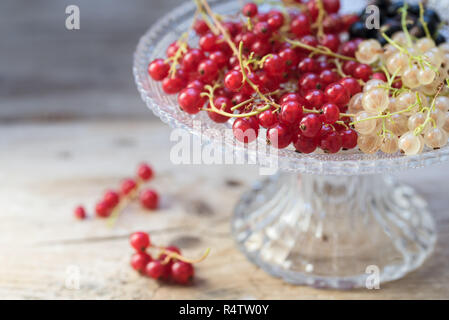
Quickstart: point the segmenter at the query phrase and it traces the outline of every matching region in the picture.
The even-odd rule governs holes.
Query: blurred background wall
[[[140,36],[160,17],[179,4],[187,0],[53,0],[0,0],[0,121],[4,122],[28,120],[66,120],[80,118],[105,117],[142,116],[152,117],[138,95],[132,75],[132,63],[133,53]],[[77,5],[80,10],[80,30],[66,30],[65,23],[67,15],[64,9],[69,5]]]

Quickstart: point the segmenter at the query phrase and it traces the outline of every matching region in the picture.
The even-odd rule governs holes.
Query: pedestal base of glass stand
[[[282,173],[257,184],[252,190],[243,195],[236,207],[232,224],[233,234],[241,250],[250,260],[272,275],[282,278],[291,283],[326,288],[346,289],[369,286],[397,279],[420,266],[432,251],[436,241],[436,234],[433,220],[428,211],[426,202],[411,188],[397,183],[381,176],[316,176]]]

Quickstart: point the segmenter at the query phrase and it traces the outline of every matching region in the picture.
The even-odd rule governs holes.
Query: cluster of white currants
[[[363,153],[374,153],[380,150],[386,153],[395,153],[399,150],[407,155],[412,155],[421,153],[425,146],[433,149],[442,147],[447,144],[449,136],[449,91],[446,83],[449,67],[449,43],[444,43],[437,47],[431,38],[422,38],[412,42],[403,32],[398,32],[391,37],[395,45],[389,44],[382,47],[377,40],[372,39],[361,42],[356,53],[356,57],[358,61],[383,69],[388,73],[389,83],[379,79],[372,79],[366,82],[362,92],[353,96],[349,103],[348,112],[355,115],[353,122],[356,130],[359,134],[358,146]],[[402,87],[392,87],[392,83],[397,75],[402,80]]]

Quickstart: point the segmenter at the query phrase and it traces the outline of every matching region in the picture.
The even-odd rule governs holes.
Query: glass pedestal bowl
[[[447,160],[449,156],[449,146],[435,151],[426,151],[418,156],[388,155],[384,154],[366,155],[354,150],[333,155],[319,154],[302,155],[291,149],[280,150],[275,160],[280,172],[257,183],[251,190],[244,194],[236,205],[232,225],[232,232],[239,248],[250,260],[272,275],[282,278],[291,283],[319,287],[346,289],[374,284],[394,280],[419,267],[431,253],[436,241],[435,225],[424,200],[410,187],[398,184],[388,177],[388,173],[430,165]],[[176,95],[168,96],[162,90],[160,84],[150,79],[147,73],[148,63],[155,58],[164,57],[167,46],[178,38],[190,26],[195,9],[194,3],[187,3],[177,8],[157,22],[140,40],[134,58],[134,74],[136,83],[142,98],[155,115],[172,127],[184,129],[210,143],[216,143],[235,151],[243,152],[248,158],[263,164],[272,160],[264,150],[238,144],[232,139],[223,139],[231,124],[218,124],[211,121],[204,112],[194,116],[185,113],[177,106]],[[242,6],[240,1],[210,0],[209,4],[217,13],[234,13]],[[350,11],[357,11],[364,6],[364,1],[342,1],[343,10],[351,5]],[[264,144],[265,135],[263,131],[259,135],[259,143]],[[190,35],[192,42],[196,36]]]

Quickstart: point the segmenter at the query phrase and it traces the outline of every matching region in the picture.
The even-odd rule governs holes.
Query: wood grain
[[[258,177],[257,168],[252,166],[174,166],[169,159],[169,128],[157,122],[123,120],[119,121],[64,122],[52,123],[16,123],[0,127],[0,177],[3,182],[0,186],[0,298],[27,299],[180,299],[388,299],[449,298],[449,246],[449,221],[446,182],[449,177],[449,164],[402,173],[400,178],[416,187],[429,201],[438,225],[439,239],[435,253],[419,270],[398,281],[380,286],[380,290],[363,289],[343,292],[290,285],[270,276],[249,262],[235,247],[230,233],[229,222],[233,207],[240,194]],[[188,256],[198,257],[206,247],[212,250],[208,259],[197,266],[197,275],[193,286],[183,287],[158,283],[137,275],[129,266],[130,249],[127,238],[129,233],[138,230],[149,231],[155,243],[179,245]],[[90,209],[104,190],[119,183],[122,178],[132,175],[135,167],[142,159],[154,164],[158,177],[150,184],[163,195],[162,208],[154,213],[145,212],[135,204],[125,211],[114,228],[108,228],[103,221],[95,219],[79,222],[72,217],[72,208],[79,203],[87,204]],[[65,286],[70,265],[80,269],[80,290],[71,290]]]

